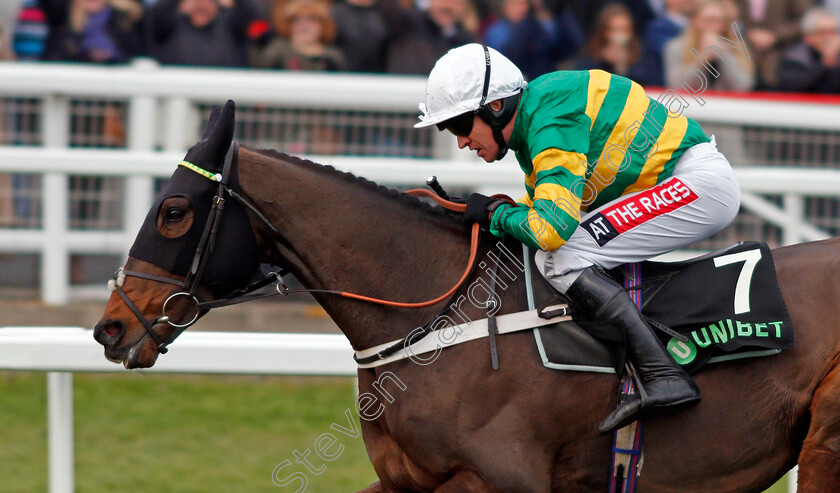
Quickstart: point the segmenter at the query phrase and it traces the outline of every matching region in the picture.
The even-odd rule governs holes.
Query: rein
[[[109,283],[111,290],[116,291],[143,326],[147,334],[156,343],[159,353],[164,354],[168,351],[167,347],[187,328],[194,324],[202,312],[215,308],[237,304],[271,296],[302,292],[331,294],[376,304],[401,308],[422,308],[434,305],[449,298],[461,288],[474,269],[480,238],[480,226],[477,222],[471,226],[470,253],[466,268],[460,278],[452,288],[436,298],[421,302],[403,302],[386,300],[343,291],[308,289],[289,289],[281,280],[286,271],[282,268],[266,275],[263,279],[234,292],[224,298],[206,302],[199,301],[195,293],[214,248],[225,202],[225,192],[252,212],[274,235],[280,233],[257,208],[241,195],[229,187],[227,183],[233,161],[238,155],[239,144],[234,141],[226,153],[222,174],[209,172],[189,162],[183,161],[177,164],[219,184],[217,193],[213,200],[213,204],[189,271],[183,280],[120,268]],[[153,320],[147,319],[122,288],[126,276],[171,284],[183,289],[171,295],[163,303],[161,316]],[[194,305],[195,314],[187,323],[175,323],[167,314],[167,308],[170,302],[178,297],[185,297]],[[462,213],[466,211],[466,204],[444,199],[432,191],[424,189],[412,189],[404,193],[430,198],[446,209]],[[156,325],[165,323],[178,330],[166,342],[153,329]],[[251,294],[255,291],[271,284],[275,285],[275,292]],[[512,203],[508,196],[499,195],[493,197]],[[375,357],[384,357],[385,350]]]

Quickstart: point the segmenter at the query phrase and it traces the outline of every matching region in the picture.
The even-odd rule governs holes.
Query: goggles
[[[467,137],[472,131],[474,119],[477,113],[474,110],[454,117],[437,124],[437,128],[441,131],[447,130],[456,136]]]

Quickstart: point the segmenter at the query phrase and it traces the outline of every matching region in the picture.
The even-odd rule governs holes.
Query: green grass
[[[787,475],[783,478],[764,493],[787,493]]]
[[[358,428],[358,417],[353,409],[355,393],[352,378],[311,378],[160,375],[137,373],[129,374],[74,374],[76,491],[104,493],[120,490],[143,492],[262,492],[295,491],[296,482],[282,488],[272,483],[272,472],[284,459],[292,462],[277,475],[280,480],[296,472],[304,473],[309,481],[308,492],[345,492],[358,490],[377,480],[366,455],[361,437],[354,439],[331,430],[332,422],[347,427],[344,411],[349,408]],[[46,377],[44,373],[20,372],[0,372],[0,492],[30,493],[47,491]],[[314,454],[314,440],[327,431],[335,435],[345,448],[339,457],[326,463]],[[293,451],[313,450],[309,457],[314,467],[326,466],[322,474],[314,475],[295,462]],[[766,493],[786,493],[785,480],[770,488]],[[337,443],[327,451],[337,453]]]
[[[257,492],[295,491],[294,485],[281,488],[272,483],[272,470],[285,459],[292,463],[277,476],[281,479],[299,471],[309,478],[308,492],[355,491],[377,480],[366,455],[361,437],[355,439],[333,432],[345,448],[338,458],[326,463],[315,455],[314,442],[321,434],[331,432],[331,422],[348,426],[344,411],[349,407],[359,429],[354,407],[353,379],[323,378],[187,376],[136,374],[76,374],[74,378],[75,416],[75,460],[76,490],[80,492],[106,492],[124,490],[147,492]],[[0,492],[35,492],[47,490],[46,458],[46,389],[44,373],[1,372],[0,383]],[[314,467],[327,466],[321,475],[312,474],[294,460],[293,451],[313,450],[309,457]],[[337,443],[327,451],[337,453]]]

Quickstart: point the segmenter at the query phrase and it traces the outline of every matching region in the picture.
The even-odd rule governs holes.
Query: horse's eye
[[[168,208],[165,214],[164,219],[166,223],[174,222],[178,222],[184,219],[185,215],[184,210],[176,207]]]

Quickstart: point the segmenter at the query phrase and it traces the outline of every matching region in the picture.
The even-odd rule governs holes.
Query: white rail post
[[[41,249],[41,265],[40,282],[42,299],[46,304],[55,305],[67,304],[69,287],[69,253],[67,249],[66,240],[68,228],[69,182],[66,174],[50,172],[43,175],[42,200],[43,228],[46,240]],[[42,118],[43,122],[43,138],[44,148],[65,148],[69,147],[70,119],[70,104],[68,98],[54,95],[48,95],[44,97]]]
[[[68,372],[48,372],[47,376],[48,414],[49,493],[74,493],[74,451],[73,408],[73,374]]]
[[[143,174],[132,174],[125,178],[125,187],[123,215],[123,228],[126,244],[125,250],[127,254],[135,235],[140,229],[154,197],[154,179]],[[152,152],[155,148],[157,117],[157,102],[154,96],[148,95],[133,96],[129,101],[128,122],[128,147],[130,151]],[[158,65],[153,61],[143,58],[132,65],[136,70],[153,71],[158,69]]]
[[[787,493],[796,493],[798,485],[798,465],[789,471],[787,478]]]
[[[793,193],[786,193],[783,197],[783,206],[786,213],[786,225],[784,226],[782,240],[783,245],[792,245],[803,241],[801,227],[805,220],[804,209],[804,196]]]
[[[433,145],[432,150],[432,157],[436,159],[446,160],[457,159],[459,155],[455,152],[459,150],[455,142],[456,137],[449,132],[439,132],[435,129],[432,133],[432,141]]]
[[[163,147],[164,151],[180,152],[185,150],[189,140],[195,136],[188,130],[196,128],[197,121],[193,117],[190,110],[190,103],[186,98],[178,97],[171,97],[166,100],[165,105],[165,111],[164,124],[165,134],[163,137]]]

